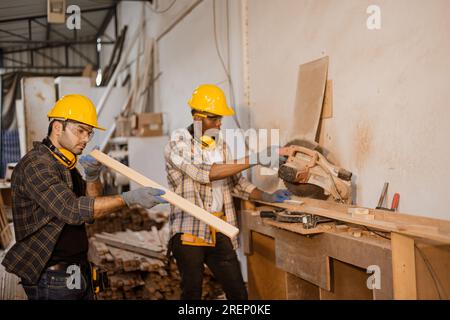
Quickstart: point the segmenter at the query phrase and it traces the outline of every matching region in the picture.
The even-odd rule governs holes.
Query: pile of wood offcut
[[[169,239],[169,232],[168,225],[162,220],[167,219],[167,213],[148,212],[148,216],[144,218],[144,209],[127,209],[131,211],[122,210],[115,218],[105,218],[115,225],[114,227],[108,226],[105,221],[96,221],[89,232],[91,236],[89,240],[89,260],[96,266],[107,271],[109,280],[109,288],[97,295],[98,299],[107,300],[137,299],[156,300],[171,300],[180,298],[180,276],[173,258],[169,263],[166,258],[167,246]],[[224,295],[222,290],[210,271],[206,268],[203,284],[203,299],[216,299]],[[124,219],[121,223],[117,222],[117,216]],[[139,229],[145,224],[148,230]],[[136,215],[141,215],[141,219],[137,219]],[[160,220],[155,222],[155,216]],[[121,224],[121,231],[117,230]],[[106,231],[112,229],[116,232]],[[102,226],[107,226],[104,231]]]

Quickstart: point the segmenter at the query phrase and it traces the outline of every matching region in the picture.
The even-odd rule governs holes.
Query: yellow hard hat
[[[227,105],[225,95],[223,91],[218,87],[214,85],[208,84],[204,84],[196,88],[193,93],[191,98],[188,102],[191,108],[196,110],[210,113],[215,115],[226,116],[234,115],[233,109]]]
[[[48,114],[48,118],[57,118],[67,120],[71,120],[86,124],[93,127],[102,130],[106,130],[99,126],[97,122],[97,116],[96,109],[94,105],[91,100],[84,96],[76,94],[71,94],[64,96],[58,100]]]

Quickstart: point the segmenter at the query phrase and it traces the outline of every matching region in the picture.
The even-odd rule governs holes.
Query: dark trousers
[[[80,276],[79,287],[67,284],[67,280],[72,275],[66,271],[68,270],[55,270],[45,269],[42,273],[40,278],[37,284],[29,284],[22,282],[22,285],[29,300],[93,300],[94,296],[91,283],[91,275],[89,266],[80,266]]]
[[[181,299],[186,300],[200,300],[202,296],[202,285],[204,268],[204,264],[207,265],[221,285],[228,300],[247,300],[248,296],[237,257],[236,253],[229,238],[219,232],[217,234],[215,247],[209,247],[182,245],[181,237],[181,233],[172,236],[169,250],[171,250],[176,261],[181,277],[181,286],[182,292]]]

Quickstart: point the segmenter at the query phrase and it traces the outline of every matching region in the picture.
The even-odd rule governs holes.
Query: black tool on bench
[[[303,228],[306,229],[311,229],[316,227],[318,225],[317,224],[329,222],[330,222],[334,221],[331,219],[319,216],[306,213],[305,212],[305,216],[303,218]]]
[[[333,220],[326,218],[299,211],[279,210],[265,210],[260,212],[260,218],[270,218],[274,219],[279,222],[292,223],[302,223],[304,229],[311,229],[316,227],[320,223],[330,222]]]
[[[260,212],[260,217],[263,218],[270,218],[274,219],[279,222],[292,223],[300,223],[302,222],[303,214],[291,214],[291,212],[286,210],[277,210],[273,209],[275,210],[265,210]]]

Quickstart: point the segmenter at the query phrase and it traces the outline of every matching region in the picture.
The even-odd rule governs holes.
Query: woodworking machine
[[[320,151],[318,147],[308,141],[297,140],[288,143],[281,153],[284,157],[286,161],[280,164],[278,175],[284,182],[289,191],[298,196],[326,200],[332,200],[343,203],[351,203],[352,199],[351,192],[351,183],[352,173],[344,169],[330,163]]]

